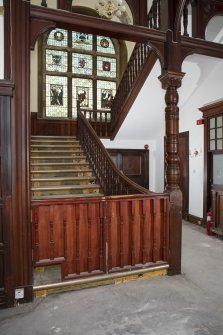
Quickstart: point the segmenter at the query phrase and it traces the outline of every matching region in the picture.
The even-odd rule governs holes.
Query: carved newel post
[[[182,231],[182,193],[179,187],[180,175],[180,164],[178,152],[179,148],[179,119],[178,96],[177,89],[181,86],[181,82],[184,75],[185,74],[181,72],[165,71],[159,78],[162,84],[162,88],[166,90],[165,100],[166,104],[165,113],[166,128],[165,163],[165,176],[166,182],[165,189],[170,195],[170,263],[169,274],[181,274],[181,251],[182,237],[181,239]]]

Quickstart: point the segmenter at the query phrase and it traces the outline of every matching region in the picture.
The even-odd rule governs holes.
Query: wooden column
[[[165,100],[166,104],[165,112],[166,128],[165,162],[166,191],[169,192],[170,198],[170,265],[169,274],[181,274],[181,251],[182,237],[181,239],[182,231],[182,193],[179,187],[180,175],[180,171],[178,151],[179,149],[179,119],[178,96],[177,90],[181,85],[181,81],[184,75],[185,74],[181,72],[165,71],[159,78],[162,84],[162,88],[166,90]]]
[[[30,202],[29,161],[29,155],[30,115],[29,106],[30,58],[30,1],[17,0],[17,1],[6,1],[7,21],[5,27],[5,37],[9,42],[5,51],[5,55],[10,61],[6,63],[8,68],[6,72],[14,84],[14,89],[10,107],[10,120],[5,110],[4,123],[7,119],[9,130],[5,136],[5,141],[9,145],[3,148],[3,155],[6,150],[10,164],[4,171],[3,180],[7,180],[11,185],[11,194],[7,194],[10,201],[10,208],[5,214],[4,220],[6,225],[10,227],[9,235],[10,247],[10,253],[7,259],[7,273],[5,274],[8,285],[7,289],[8,299],[8,306],[13,306],[15,303],[15,288],[24,288],[24,299],[19,300],[19,302],[27,302],[32,300],[32,264],[31,241]]]

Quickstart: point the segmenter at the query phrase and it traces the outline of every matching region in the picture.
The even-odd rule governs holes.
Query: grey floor
[[[0,311],[0,335],[48,335],[52,334],[75,335],[171,335],[223,335],[223,241],[206,235],[203,228],[187,223],[183,223],[183,261],[182,275],[171,277],[166,276],[132,282],[127,282],[123,284],[87,289],[80,291],[60,294],[37,299],[31,304],[21,305],[11,309]]]

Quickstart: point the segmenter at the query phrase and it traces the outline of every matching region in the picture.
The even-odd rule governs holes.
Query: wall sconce
[[[95,6],[95,8],[99,15],[104,18],[111,19],[115,16],[118,17],[120,17],[126,10],[125,6],[123,5],[122,0],[98,0]]]
[[[193,150],[189,150],[189,155],[191,158],[198,157],[202,155],[202,151],[201,147],[199,151],[198,149],[194,148]]]

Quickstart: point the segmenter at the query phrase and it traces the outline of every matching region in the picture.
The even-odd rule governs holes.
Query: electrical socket
[[[15,299],[23,299],[24,297],[24,288],[19,288],[15,289]]]

